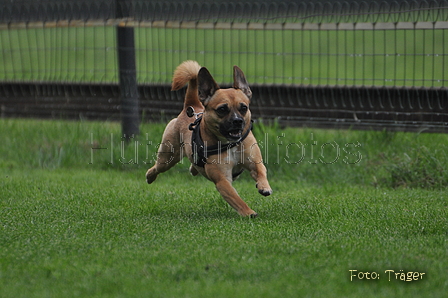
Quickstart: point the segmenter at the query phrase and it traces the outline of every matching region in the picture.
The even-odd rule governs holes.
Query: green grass
[[[232,67],[235,63],[242,68],[251,83],[266,84],[282,84],[406,86],[446,87],[445,70],[448,66],[444,41],[448,39],[446,30],[320,30],[225,30],[150,28],[136,27],[135,35],[138,82],[143,83],[170,83],[173,70],[183,61],[192,59],[207,67],[219,83],[229,83],[232,77]],[[118,81],[115,27],[76,27],[63,28],[0,30],[0,80],[86,82],[110,83]]]
[[[298,129],[256,124],[255,133],[260,143],[269,140],[267,164],[274,193],[271,197],[260,197],[247,173],[234,183],[240,194],[260,216],[255,219],[240,218],[220,197],[211,183],[200,177],[190,177],[187,161],[164,174],[151,185],[145,183],[146,151],[140,149],[135,160],[135,141],[120,153],[119,123],[72,122],[28,120],[0,120],[0,133],[3,143],[0,150],[0,297],[245,297],[249,296],[272,297],[442,297],[446,292],[448,215],[445,178],[431,183],[395,183],[396,167],[420,177],[438,175],[446,178],[446,153],[447,135]],[[334,146],[324,146],[324,155],[311,155],[307,146],[303,162],[292,164],[285,161],[286,144],[310,143],[316,141],[316,147],[333,142]],[[151,153],[160,138],[164,124],[142,125],[141,144],[152,140]],[[407,282],[388,278],[385,270],[425,272],[422,280]],[[350,280],[350,269],[379,273],[380,280]],[[358,163],[344,163],[343,148],[358,153],[345,159],[352,162],[363,156]],[[334,158],[336,143],[341,147],[341,158],[332,163]],[[298,161],[300,153],[291,151],[288,158]],[[92,146],[111,148],[94,150],[92,163]],[[429,171],[438,164],[443,165],[436,172]],[[344,145],[360,142],[358,148]]]

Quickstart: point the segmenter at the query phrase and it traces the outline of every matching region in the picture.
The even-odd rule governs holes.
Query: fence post
[[[123,136],[127,140],[139,134],[139,127],[140,121],[139,116],[139,97],[137,84],[136,69],[135,52],[134,27],[127,27],[122,22],[116,27],[117,35],[118,63],[119,71],[119,82],[121,101],[121,110],[122,132]],[[130,13],[132,1],[116,0],[116,18],[122,18],[131,17]]]

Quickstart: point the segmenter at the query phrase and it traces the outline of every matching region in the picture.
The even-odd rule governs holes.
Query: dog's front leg
[[[256,186],[258,190],[258,192],[264,196],[268,196],[272,194],[272,190],[267,179],[267,171],[265,166],[261,163],[259,164],[251,164],[249,167],[250,173],[252,177],[256,182]]]
[[[244,165],[250,172],[251,177],[256,181],[256,186],[260,194],[267,196],[271,195],[273,191],[272,190],[267,179],[267,171],[265,165],[264,167],[262,156],[258,145],[252,135],[249,136],[253,139],[253,144],[250,149],[245,151],[244,161]]]
[[[214,164],[205,164],[205,170],[207,175],[210,180],[215,183],[216,188],[229,205],[235,209],[241,216],[247,216],[256,217],[258,214],[247,205],[241,198],[235,189],[232,185],[232,179],[231,170],[225,169]]]

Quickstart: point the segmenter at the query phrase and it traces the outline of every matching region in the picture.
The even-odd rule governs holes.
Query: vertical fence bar
[[[139,115],[139,97],[137,83],[134,28],[125,26],[125,23],[121,23],[116,27],[117,35],[117,41],[119,76],[119,80],[121,103],[121,111],[122,131],[123,137],[127,140],[139,134],[139,126],[140,122]],[[118,0],[116,2],[116,10],[117,18],[131,17],[130,13],[132,1]]]

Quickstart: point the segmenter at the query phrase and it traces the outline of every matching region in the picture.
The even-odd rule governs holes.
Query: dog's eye
[[[225,105],[218,107],[216,110],[217,114],[221,116],[223,116],[229,113],[229,109],[227,105]]]
[[[240,107],[240,113],[244,115],[247,111],[248,109],[248,108],[245,104],[241,104]]]

